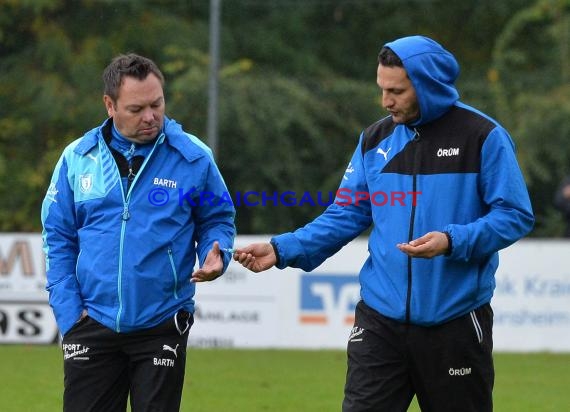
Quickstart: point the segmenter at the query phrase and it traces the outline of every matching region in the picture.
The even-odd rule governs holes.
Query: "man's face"
[[[148,143],[154,140],[162,128],[164,119],[165,103],[162,85],[159,79],[153,74],[149,74],[145,79],[141,81],[133,77],[127,77],[123,78],[119,91],[118,97],[115,102],[107,95],[104,96],[104,102],[109,116],[113,118],[114,125],[121,134],[130,141],[137,143]]]
[[[420,115],[419,106],[415,90],[404,68],[400,67],[392,67],[384,66],[380,64],[377,71],[377,83],[382,93],[381,105],[392,115],[392,120],[396,123],[409,123],[419,118]]]

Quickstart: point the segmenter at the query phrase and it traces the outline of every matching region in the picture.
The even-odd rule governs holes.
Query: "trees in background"
[[[231,193],[294,191],[299,199],[306,192],[325,197],[336,190],[362,129],[383,115],[375,82],[377,54],[381,45],[399,36],[418,33],[433,36],[456,54],[463,68],[459,83],[462,99],[497,117],[513,133],[539,218],[536,233],[543,236],[557,235],[557,215],[551,207],[552,193],[559,177],[570,169],[569,140],[568,41],[569,0],[513,0],[506,2],[468,0],[451,4],[442,0],[227,0],[222,3],[222,16],[218,161]],[[207,1],[143,0],[0,0],[0,197],[0,231],[39,231],[39,208],[54,165],[64,146],[104,120],[101,72],[115,54],[131,51],[149,56],[159,63],[166,76],[167,113],[206,142],[209,6]],[[274,233],[295,229],[323,211],[322,205],[288,207],[267,201],[266,206],[238,207],[237,225],[240,233]]]
[[[491,88],[494,92],[497,116],[517,139],[518,153],[523,167],[537,217],[536,236],[560,236],[564,229],[563,216],[552,208],[555,189],[563,178],[570,173],[570,0],[540,0],[516,12],[495,41],[492,64],[489,74]]]

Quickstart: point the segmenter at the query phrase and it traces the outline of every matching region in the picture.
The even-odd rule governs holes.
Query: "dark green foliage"
[[[457,55],[463,69],[458,84],[464,101],[494,116],[513,133],[538,215],[537,235],[557,236],[559,217],[551,207],[552,193],[561,176],[570,170],[569,85],[569,1],[539,0],[484,1],[404,0],[223,0],[222,15],[218,161],[231,193],[295,192],[298,202],[306,191],[316,203],[318,192],[325,201],[336,190],[362,129],[384,115],[379,105],[376,77],[377,54],[382,44],[402,35],[425,34],[436,38]],[[0,0],[0,231],[39,231],[39,207],[52,171],[63,147],[105,119],[102,97],[101,71],[115,54],[132,51],[152,57],[166,74],[167,113],[182,123],[186,129],[206,141],[209,48],[209,1],[173,0]],[[295,229],[321,213],[323,206],[276,206],[269,200],[266,206],[238,206],[237,226],[240,233],[274,233]]]

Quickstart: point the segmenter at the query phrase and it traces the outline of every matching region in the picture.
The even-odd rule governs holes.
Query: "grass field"
[[[317,412],[340,411],[346,361],[344,351],[252,350],[192,349],[188,351],[186,379],[181,411],[204,412],[219,412],[236,411]],[[495,410],[499,412],[560,412],[570,410],[570,354],[496,354]],[[34,346],[6,345],[0,347],[0,412],[42,412],[61,411],[62,377],[62,362],[60,349],[56,346]],[[420,411],[415,402],[409,411]]]

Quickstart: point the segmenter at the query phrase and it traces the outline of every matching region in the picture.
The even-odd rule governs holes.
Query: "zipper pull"
[[[126,204],[125,203],[122,215],[122,220],[126,221],[130,219],[130,213],[128,209],[128,205]]]
[[[413,129],[415,133],[413,138],[413,142],[414,141],[416,142],[420,140],[421,136],[418,129],[416,128]]]

